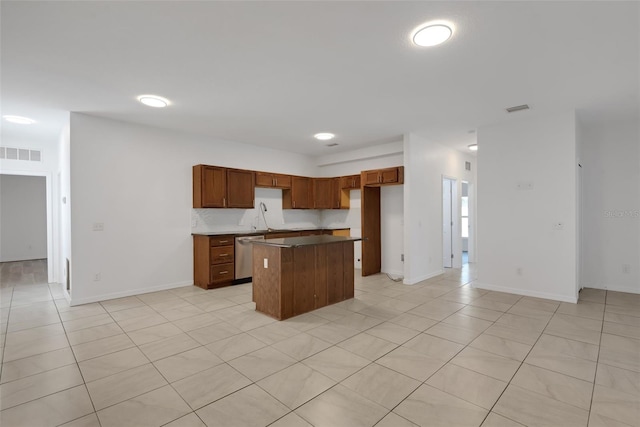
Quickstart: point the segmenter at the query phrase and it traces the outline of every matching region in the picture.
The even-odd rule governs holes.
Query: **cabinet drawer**
[[[225,281],[232,281],[234,278],[234,264],[232,263],[230,264],[224,264],[212,265],[210,270],[211,272],[211,282],[213,283]]]
[[[231,236],[210,236],[209,241],[210,239],[210,245],[211,247],[218,246],[222,246],[233,245],[235,239]]]
[[[215,247],[211,247],[210,254],[210,260],[211,264],[217,264],[230,263],[234,262],[234,246],[217,246]]]

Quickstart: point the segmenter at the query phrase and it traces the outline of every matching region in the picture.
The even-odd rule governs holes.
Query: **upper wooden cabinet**
[[[340,182],[340,185],[341,189],[359,189],[361,185],[361,175],[349,175],[351,176],[346,176],[339,178]]]
[[[232,169],[203,165],[197,165],[193,167],[193,208],[254,208],[254,174],[252,171]]]
[[[283,209],[309,209],[313,208],[313,188],[312,179],[307,177],[293,176],[291,178],[291,189],[283,189]]]
[[[246,170],[227,169],[227,207],[232,208],[253,208],[254,206],[255,193],[254,172]]]
[[[193,208],[221,208],[226,207],[226,169],[218,167],[202,165],[197,165],[193,167]]]
[[[331,209],[336,207],[335,199],[338,198],[334,194],[334,180],[331,178],[312,178],[313,186],[314,202],[313,209]]]
[[[400,166],[401,167],[396,167],[383,169],[364,171],[361,172],[361,178],[363,186],[373,186],[397,184],[402,184],[404,179],[404,167]]]
[[[255,172],[255,187],[280,188],[291,188],[291,175],[286,175],[273,173],[263,172]]]

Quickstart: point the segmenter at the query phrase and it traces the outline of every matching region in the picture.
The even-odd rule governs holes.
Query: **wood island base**
[[[317,236],[331,239],[317,239],[317,244],[292,245],[254,244],[253,251],[253,300],[256,304],[256,310],[277,319],[282,320],[354,297],[354,241],[361,239],[341,238],[333,236]],[[288,243],[294,239],[281,239]]]

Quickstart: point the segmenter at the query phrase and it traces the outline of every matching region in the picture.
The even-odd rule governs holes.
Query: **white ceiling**
[[[586,121],[639,116],[639,2],[630,2],[266,2],[49,2],[1,1],[1,113],[32,117],[37,123],[28,127],[2,122],[2,136],[7,140],[56,141],[70,111],[79,112],[314,155],[327,154],[400,139],[401,134],[412,132],[462,150],[476,139],[469,131],[485,125],[575,107]],[[420,49],[410,43],[410,33],[417,25],[436,19],[448,20],[455,25],[455,34],[445,45]],[[171,99],[171,108],[153,109],[137,103],[137,94],[154,93]],[[319,131],[335,132],[338,147],[329,148],[311,138]],[[533,109],[507,116],[503,108],[526,103]]]

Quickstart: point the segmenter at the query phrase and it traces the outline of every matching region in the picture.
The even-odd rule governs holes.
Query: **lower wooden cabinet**
[[[233,282],[235,273],[234,242],[234,235],[214,236],[210,236],[194,235],[194,285],[198,286],[204,289],[210,289],[229,285]]]

